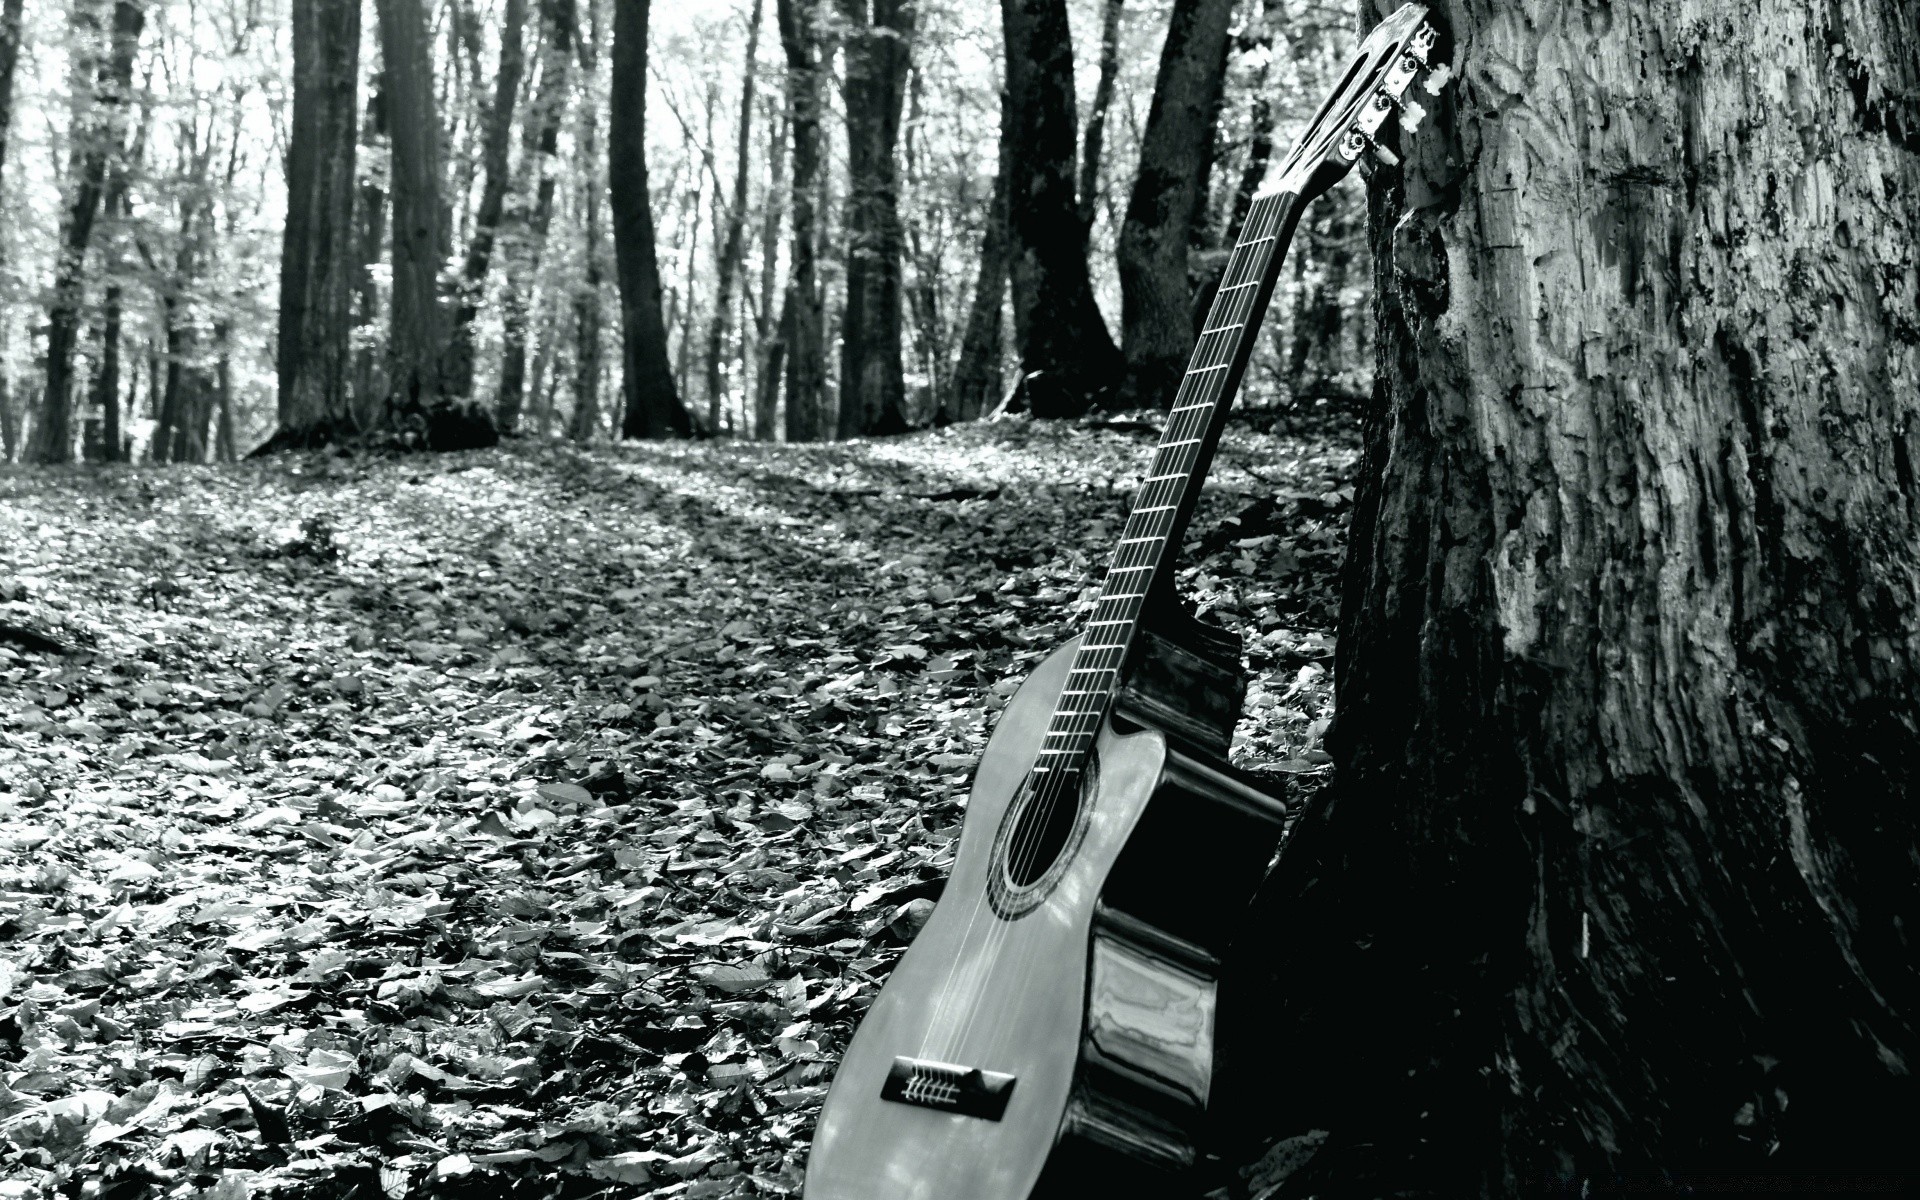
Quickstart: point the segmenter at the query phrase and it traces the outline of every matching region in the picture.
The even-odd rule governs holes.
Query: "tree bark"
[[[622,322],[624,403],[621,435],[628,438],[688,437],[692,424],[674,383],[661,304],[661,287],[647,178],[645,130],[647,35],[650,0],[614,0],[611,100],[609,107],[610,196]]]
[[[1285,1194],[1443,1196],[1703,1189],[1817,1193],[1911,1186],[1911,1132],[1920,1125],[1920,962],[1912,939],[1920,882],[1920,327],[1913,231],[1920,216],[1920,125],[1912,0],[1803,5],[1768,0],[1711,22],[1687,22],[1646,0],[1593,9],[1524,0],[1494,8],[1447,3],[1435,15],[1459,40],[1460,81],[1370,197],[1380,372],[1367,424],[1337,646],[1336,784],[1304,813],[1261,900],[1248,1008],[1222,1016],[1245,1077],[1222,1091],[1268,1135],[1329,1134]]]
[[[64,463],[72,460],[71,396],[73,359],[83,299],[86,258],[106,182],[109,159],[120,151],[122,118],[129,100],[133,61],[144,26],[145,10],[137,0],[119,0],[114,4],[107,61],[92,68],[83,57],[74,72],[76,86],[89,87],[92,94],[76,99],[83,127],[72,140],[73,193],[64,216],[49,309],[46,387],[39,421],[35,429],[32,459],[42,463]],[[98,19],[91,4],[81,0],[74,10],[75,33],[83,42],[92,36]]]
[[[775,316],[775,289],[784,192],[787,131],[784,118],[769,141],[770,179],[761,238],[761,273],[756,325],[759,342],[759,373],[756,382],[754,433],[756,440],[771,441],[777,438],[778,399],[787,335],[785,311]]]
[[[1080,223],[1090,231],[1095,219],[1103,154],[1105,126],[1113,97],[1118,69],[1120,24],[1125,0],[1104,0],[1102,7],[1101,45],[1096,86],[1089,110],[1081,154],[1077,206]]]
[[[1013,265],[1015,311],[1027,403],[1036,417],[1078,416],[1094,403],[1112,399],[1121,383],[1122,361],[1094,300],[1087,265],[1087,230],[1076,208],[1074,171],[1076,118],[1072,59],[1065,0],[1001,0],[1011,113],[1015,116],[1009,141],[1016,165],[1009,189],[1009,216],[1016,256]]]
[[[901,227],[899,214],[897,145],[908,70],[913,11],[909,0],[858,0],[840,0],[850,30],[845,47],[849,177],[847,212],[846,294],[842,324],[841,395],[837,418],[839,437],[905,432],[904,377],[901,356]]]
[[[1002,390],[1004,307],[1011,246],[1007,212],[1013,158],[1008,139],[1012,117],[1008,109],[1008,93],[1001,92],[1001,134],[993,192],[981,236],[978,273],[954,379],[951,407],[943,413],[944,423],[979,419],[999,400]]]
[[[11,126],[13,83],[21,43],[24,0],[5,0],[0,5],[0,196],[4,196],[5,168]],[[0,462],[11,461],[16,451],[18,433],[13,411],[10,381],[4,362],[0,360]],[[4,269],[4,254],[0,254],[0,269]]]
[[[491,445],[498,438],[489,413],[466,402],[452,390],[448,369],[449,325],[438,284],[447,249],[442,199],[441,126],[433,89],[432,57],[420,0],[377,0],[384,61],[383,81],[388,131],[391,143],[392,277],[386,416],[385,422],[404,442],[436,451]]]
[[[529,286],[510,288],[504,293],[502,370],[496,404],[496,420],[503,433],[515,432],[523,405],[526,374],[526,325],[532,285],[539,277],[554,206],[559,131],[567,110],[571,64],[574,53],[576,10],[573,0],[543,0],[541,7],[544,50],[535,108],[528,121],[525,148],[537,175],[533,211],[526,227],[527,261],[523,277]]]
[[[819,0],[777,0],[777,12],[787,65],[786,87],[791,138],[792,225],[789,276],[784,316],[786,391],[785,431],[788,442],[820,441],[827,435],[825,405],[825,316],[817,263],[819,201],[822,189],[821,68],[819,61]]]
[[[494,100],[487,112],[482,161],[485,175],[463,268],[448,355],[448,390],[453,396],[468,397],[472,393],[474,369],[473,324],[480,310],[506,200],[513,117],[525,66],[522,36],[527,16],[528,0],[506,0],[500,27],[501,48]]]
[[[734,287],[744,265],[752,122],[759,35],[763,17],[763,0],[752,0],[743,70],[742,94],[736,146],[736,173],[717,265],[716,299],[707,341],[706,368],[710,426],[717,429],[723,391],[723,362],[731,323]]]
[[[1228,28],[1235,0],[1177,0],[1173,6],[1141,150],[1140,163],[1118,244],[1118,263],[1123,296],[1122,349],[1127,372],[1120,398],[1122,407],[1164,407],[1170,405],[1193,346],[1193,284],[1188,266],[1194,226],[1205,210],[1207,177],[1224,72]]]
[[[580,175],[591,182],[584,190],[585,283],[573,293],[573,310],[576,340],[573,438],[583,444],[591,441],[599,426],[599,401],[603,315],[602,296],[605,257],[599,168],[598,125],[595,108],[590,104],[583,109],[579,141]],[[590,82],[595,75],[603,28],[598,8],[590,8],[590,35],[582,47],[584,74]],[[543,409],[551,410],[551,398],[543,402]]]
[[[288,205],[282,247],[278,344],[278,426],[273,445],[321,445],[357,430],[349,395],[352,319],[352,243],[358,120],[360,6],[356,0],[293,0],[293,114],[287,161]]]

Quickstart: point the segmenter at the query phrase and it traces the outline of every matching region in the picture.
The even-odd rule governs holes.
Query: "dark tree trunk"
[[[1097,402],[1110,401],[1118,391],[1123,364],[1094,300],[1087,265],[1087,230],[1076,209],[1074,169],[1076,143],[1072,53],[1064,0],[1002,0],[1010,110],[1014,118],[1008,140],[1016,165],[1009,189],[1009,218],[1014,243],[1014,303],[1027,402],[1036,417],[1077,416]]]
[[[585,189],[583,222],[585,277],[583,285],[573,292],[573,309],[576,349],[572,438],[583,444],[592,440],[599,426],[604,268],[605,255],[599,166],[598,125],[595,109],[589,105],[583,113],[579,142],[580,173],[596,183]],[[581,51],[587,80],[594,78],[603,31],[598,6],[590,8],[590,34]],[[542,405],[543,411],[551,411],[552,384]],[[551,356],[553,338],[549,338],[546,353]]]
[[[1912,0],[1811,6],[1763,0],[1726,37],[1704,33],[1645,0],[1596,9],[1522,0],[1493,10],[1452,2],[1435,10],[1460,43],[1461,80],[1370,196],[1380,375],[1367,419],[1338,641],[1335,783],[1302,816],[1261,902],[1257,1000],[1227,1021],[1248,1077],[1226,1102],[1274,1136],[1328,1133],[1286,1195],[1450,1197],[1736,1190],[1801,1195],[1911,1190],[1913,1130],[1920,1127],[1920,807],[1920,328],[1920,277],[1912,269],[1920,142]]]
[[[94,402],[101,410],[100,459],[106,462],[122,461],[125,457],[120,396],[120,358],[123,318],[123,288],[117,281],[107,283],[103,301],[101,358],[95,382]]]
[[[901,231],[898,203],[897,145],[907,75],[913,13],[911,0],[870,0],[842,0],[842,10],[850,28],[845,48],[849,175],[845,309],[842,324],[841,395],[837,420],[840,438],[906,431],[901,343]]]
[[[1003,91],[997,172],[981,238],[979,269],[955,375],[950,408],[943,413],[944,423],[979,419],[999,400],[1002,389],[1004,309],[1011,244],[1007,216],[1008,192],[1014,163],[1007,138],[1011,120],[1007,96]]]
[[[624,407],[621,427],[624,438],[687,437],[692,423],[675,387],[661,302],[661,288],[647,176],[645,141],[649,0],[614,0],[611,100],[609,107],[609,184],[622,323]]]
[[[1102,13],[1101,45],[1096,86],[1089,111],[1080,162],[1077,209],[1082,225],[1090,231],[1095,219],[1103,154],[1105,126],[1113,97],[1118,68],[1120,24],[1125,0],[1103,0]]]
[[[1175,0],[1142,144],[1140,164],[1118,243],[1118,263],[1123,296],[1123,351],[1127,374],[1121,394],[1122,407],[1164,407],[1170,404],[1193,347],[1193,288],[1188,265],[1193,229],[1205,210],[1206,186],[1234,0]]]
[[[817,264],[819,202],[822,189],[821,66],[819,62],[819,0],[778,0],[777,9],[787,67],[788,122],[791,130],[792,227],[789,278],[783,321],[785,349],[786,439],[790,442],[820,441],[828,435],[825,406],[825,314]]]
[[[723,393],[723,364],[732,316],[734,287],[744,264],[752,121],[758,44],[763,15],[763,0],[752,0],[743,70],[742,94],[737,139],[736,173],[717,265],[716,299],[707,342],[706,366],[709,424],[717,428]]]
[[[525,147],[537,178],[532,214],[526,223],[527,256],[521,285],[504,291],[502,368],[496,404],[496,420],[503,433],[515,433],[524,401],[526,373],[526,331],[528,306],[541,269],[554,206],[559,132],[567,110],[571,64],[574,53],[576,12],[573,0],[543,0],[541,7],[544,51],[534,112],[528,117]]]
[[[349,397],[349,370],[352,353],[353,216],[358,120],[360,6],[356,0],[293,0],[293,114],[287,162],[288,204],[282,247],[278,344],[278,428],[272,444],[301,446],[327,443],[357,429]]]
[[[373,268],[381,259],[386,241],[387,195],[375,170],[365,170],[356,188],[352,276],[353,296],[353,351],[351,411],[356,429],[373,429],[383,417],[385,405],[384,355],[375,353],[376,332],[380,323],[380,295]],[[385,94],[376,88],[363,119],[360,147],[367,152],[360,156],[363,166],[387,158],[378,152],[385,130]]]
[[[109,59],[96,68],[93,95],[81,103],[85,126],[72,141],[72,195],[64,215],[49,309],[46,385],[40,420],[36,426],[32,458],[41,463],[64,463],[72,460],[71,404],[73,356],[80,323],[86,259],[106,182],[110,158],[120,150],[123,119],[129,99],[133,61],[144,25],[144,7],[136,0],[120,0],[114,5]],[[75,7],[76,36],[90,38],[95,14],[89,5]]]
[[[501,52],[494,99],[487,113],[482,162],[485,172],[480,199],[463,268],[448,355],[448,391],[461,398],[472,395],[474,368],[473,324],[480,310],[506,199],[513,116],[525,67],[522,35],[527,15],[527,0],[506,0],[500,26]]]
[[[5,168],[11,126],[13,83],[22,37],[22,19],[24,0],[5,0],[0,5],[0,196],[4,196]],[[10,381],[4,363],[0,361],[0,462],[10,461],[15,454],[18,434],[13,411]],[[4,269],[4,255],[0,255],[0,269]]]
[[[775,315],[775,290],[785,177],[785,146],[787,131],[784,119],[770,141],[770,181],[761,239],[761,273],[756,324],[759,341],[759,374],[755,385],[754,438],[770,442],[777,437],[778,398],[786,345],[787,325],[785,312]]]
[[[498,438],[489,413],[465,402],[451,390],[448,369],[449,326],[438,283],[447,248],[441,193],[441,127],[432,86],[432,56],[420,0],[377,0],[383,52],[383,91],[391,146],[392,276],[386,415],[385,424],[406,443],[438,451],[490,445]]]

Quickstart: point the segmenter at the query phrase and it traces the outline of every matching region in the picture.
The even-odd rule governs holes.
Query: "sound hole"
[[[1078,770],[1055,776],[1038,776],[1027,790],[1007,844],[1007,873],[1009,881],[1015,888],[1028,888],[1045,876],[1069,842],[1077,822],[1081,790],[1081,777]]]

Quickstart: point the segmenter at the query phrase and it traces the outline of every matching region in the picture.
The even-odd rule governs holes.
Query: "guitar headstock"
[[[1416,79],[1425,71],[1424,89],[1435,96],[1452,76],[1447,63],[1428,69],[1438,31],[1426,21],[1427,6],[1408,3],[1377,25],[1357,50],[1341,80],[1288,155],[1270,168],[1258,196],[1289,192],[1311,200],[1341,180],[1368,150],[1390,165],[1398,162],[1392,151],[1379,143],[1378,136],[1389,115],[1399,110],[1403,128],[1411,132],[1424,116],[1424,109],[1408,93]]]

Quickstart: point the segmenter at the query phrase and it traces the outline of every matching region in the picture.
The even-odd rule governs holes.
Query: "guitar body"
[[[1011,918],[997,910],[990,891],[1007,849],[1002,831],[1029,778],[1072,663],[1078,638],[1044,661],[1004,709],[978,768],[953,871],[940,902],[865,1017],[839,1069],[815,1133],[805,1192],[811,1200],[995,1200],[1062,1195],[1169,1195],[1175,1174],[1193,1163],[1213,1072],[1213,1031],[1219,958],[1279,839],[1284,807],[1204,749],[1202,738],[1223,750],[1240,702],[1236,644],[1232,668],[1207,662],[1205,644],[1151,635],[1132,686],[1099,731],[1076,826],[1043,899]],[[946,1064],[928,1068],[917,1085],[905,1063]],[[982,1071],[970,1097],[958,1072]]]

